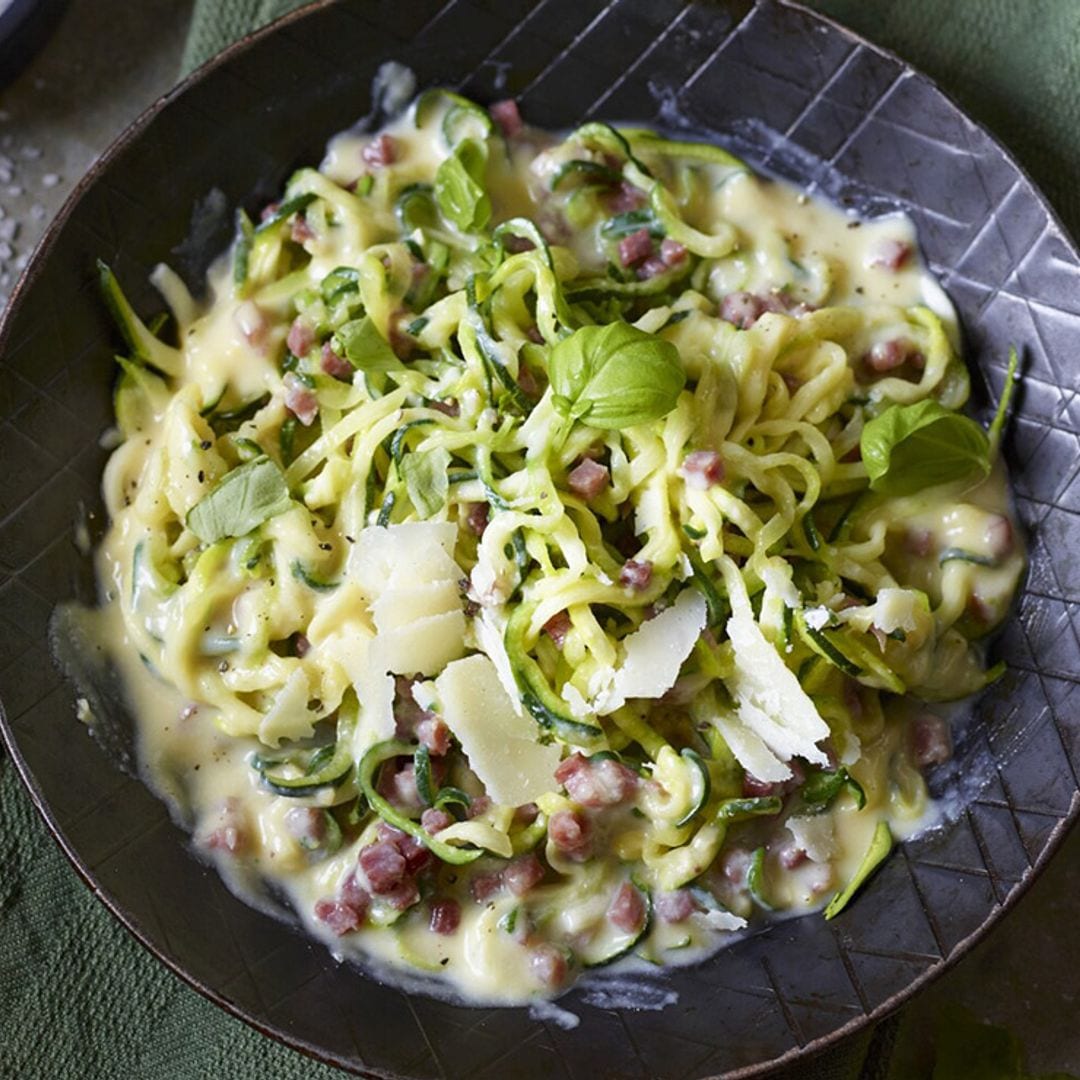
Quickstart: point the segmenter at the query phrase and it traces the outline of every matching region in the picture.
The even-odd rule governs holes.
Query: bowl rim
[[[311,0],[241,37],[178,81],[176,85],[150,103],[109,143],[73,188],[35,246],[0,316],[0,359],[5,355],[16,311],[24,295],[39,276],[57,238],[86,192],[95,184],[117,156],[139,138],[160,113],[198,83],[279,30],[337,4],[340,0]],[[844,1041],[881,1022],[959,962],[992,932],[1023,898],[1080,818],[1080,790],[1074,791],[1068,811],[1049,832],[1041,850],[1025,874],[972,932],[958,942],[950,952],[870,1010],[804,1044],[795,1046],[776,1057],[716,1075],[709,1080],[753,1080],[783,1068],[817,1058]],[[95,897],[156,960],[213,1004],[272,1040],[325,1064],[357,1075],[408,1080],[402,1075],[383,1070],[374,1071],[345,1062],[304,1038],[278,1029],[233,1002],[186,970],[182,962],[167,955],[153,938],[98,881],[63,832],[19,748],[2,700],[0,700],[0,739],[34,805],[60,849]],[[737,22],[746,22],[759,8],[778,7],[828,27],[830,31],[897,64],[903,70],[929,86],[964,121],[985,138],[1028,187],[1052,227],[1058,231],[1073,256],[1080,260],[1077,242],[1043,191],[1009,148],[982,122],[971,117],[955,97],[934,79],[890,49],[876,44],[840,22],[795,0],[754,0]],[[894,854],[907,857],[902,843]],[[354,967],[358,977],[368,977]]]

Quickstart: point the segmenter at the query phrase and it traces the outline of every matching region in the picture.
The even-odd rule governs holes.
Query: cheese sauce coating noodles
[[[104,265],[103,292],[127,342],[115,395],[119,440],[103,479],[111,525],[97,556],[104,603],[94,616],[138,719],[144,768],[155,787],[192,817],[197,843],[241,889],[265,879],[289,896],[307,927],[341,952],[424,973],[466,999],[510,1003],[559,993],[584,971],[630,955],[659,965],[697,959],[769,913],[838,912],[899,839],[932,819],[921,770],[950,756],[948,723],[926,705],[974,694],[999,672],[985,669],[981,639],[1005,618],[1024,565],[997,452],[1007,399],[989,431],[961,413],[969,388],[950,304],[922,268],[906,217],[863,221],[753,173],[723,149],[593,122],[560,139],[525,127],[512,101],[484,109],[447,91],[429,91],[384,132],[335,138],[320,169],[301,168],[256,221],[238,213],[236,239],[198,304],[167,268],[154,275],[173,317],[143,324]]]

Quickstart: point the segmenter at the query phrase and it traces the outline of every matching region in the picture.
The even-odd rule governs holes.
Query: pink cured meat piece
[[[503,881],[507,889],[516,897],[522,897],[543,880],[545,873],[544,866],[533,853],[519,858],[509,863],[503,873]]]
[[[590,762],[578,752],[560,763],[554,774],[556,781],[564,785],[571,799],[583,806],[594,808],[613,806],[627,801],[636,792],[638,777],[634,772],[619,762],[611,759]]]
[[[512,99],[506,99],[492,104],[489,109],[489,113],[506,138],[511,139],[521,134],[524,124],[516,101]]]
[[[645,591],[651,583],[653,574],[652,562],[629,559],[624,563],[619,575],[619,582],[622,586],[635,592]]]
[[[305,356],[314,344],[316,339],[315,330],[303,316],[298,316],[294,321],[291,326],[286,339],[287,346],[293,355],[299,357]]]
[[[607,917],[616,928],[628,933],[638,932],[644,925],[646,914],[645,900],[639,890],[625,881],[617,891],[607,911]]]
[[[432,932],[442,935],[450,935],[457,931],[461,920],[461,909],[459,903],[452,899],[441,899],[433,902],[431,906],[431,912],[429,925]]]
[[[324,372],[339,380],[352,382],[354,374],[354,369],[349,361],[335,352],[331,343],[327,341],[323,345],[321,353],[321,367]]]
[[[359,857],[359,863],[374,893],[380,895],[388,894],[398,887],[406,877],[408,871],[405,858],[393,843],[381,841],[362,848]]]
[[[620,240],[618,246],[619,259],[623,267],[630,267],[648,258],[652,253],[652,238],[648,228],[642,228]]]
[[[285,407],[306,427],[311,426],[318,414],[319,409],[316,394],[292,371],[286,373],[283,381],[285,388]]]
[[[339,900],[324,898],[317,901],[314,908],[315,918],[326,925],[335,935],[342,936],[359,928],[363,922],[366,910],[362,911],[352,905]]]
[[[724,463],[719,453],[714,450],[698,450],[692,452],[685,457],[678,471],[689,487],[704,490],[723,482],[725,475]]]
[[[667,923],[679,923],[688,918],[696,908],[696,904],[691,894],[687,890],[680,889],[672,892],[659,892],[654,899],[654,909],[658,918]]]
[[[603,465],[589,458],[584,458],[567,476],[567,484],[573,492],[587,501],[595,499],[609,486],[610,476],[609,470]]]
[[[365,163],[377,169],[394,163],[397,158],[397,144],[393,137],[384,133],[376,137],[363,148],[361,155]]]
[[[577,812],[569,810],[559,810],[551,816],[548,825],[548,835],[555,847],[563,854],[574,861],[585,861],[590,855],[592,846],[591,827],[587,819]]]

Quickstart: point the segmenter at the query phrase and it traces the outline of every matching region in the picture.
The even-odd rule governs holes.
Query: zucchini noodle
[[[436,89],[377,137],[339,136],[320,170],[301,168],[257,221],[239,212],[235,245],[211,275],[212,300],[196,306],[174,273],[158,272],[175,318],[144,326],[105,266],[101,284],[128,344],[115,394],[120,444],[104,473],[111,529],[99,553],[103,628],[139,713],[146,759],[182,778],[201,842],[229,874],[273,877],[314,932],[396,965],[430,971],[469,998],[511,1002],[561,991],[577,972],[632,954],[654,963],[685,962],[772,911],[840,910],[897,838],[929,820],[921,768],[948,755],[947,729],[916,702],[960,699],[987,684],[980,639],[1004,618],[1023,566],[993,441],[961,413],[968,382],[948,325],[921,303],[923,275],[906,218],[861,222],[760,177],[721,149],[594,122],[560,139],[521,126],[512,102],[485,109]]]

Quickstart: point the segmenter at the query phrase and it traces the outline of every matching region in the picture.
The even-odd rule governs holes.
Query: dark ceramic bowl
[[[800,8],[780,3],[687,3],[675,0],[471,0],[356,3],[317,5],[248,41],[167,97],[127,132],[75,191],[26,272],[0,334],[3,479],[0,483],[0,692],[6,707],[4,736],[36,802],[72,860],[113,911],[162,960],[214,1000],[261,1029],[334,1063],[380,1076],[445,1077],[748,1076],[814,1051],[886,1013],[941,971],[995,923],[1042,867],[1079,809],[1080,710],[1072,696],[1080,667],[1079,397],[1080,259],[1044,200],[1002,148],[926,81],[896,60]],[[186,837],[140,781],[116,767],[131,759],[122,724],[112,725],[105,749],[90,745],[73,716],[74,691],[50,662],[46,628],[54,604],[93,593],[87,563],[72,543],[77,507],[100,511],[101,433],[110,423],[113,334],[94,286],[94,259],[109,260],[144,311],[158,307],[146,275],[163,258],[195,282],[229,238],[232,206],[258,207],[300,163],[318,161],[326,138],[368,112],[372,75],[388,57],[410,65],[422,85],[451,84],[484,102],[513,94],[532,123],[559,129],[592,117],[632,120],[712,136],[765,169],[871,213],[902,208],[916,220],[926,256],[960,309],[980,404],[998,396],[1008,344],[1021,346],[1027,367],[1008,446],[1020,517],[1030,532],[1032,570],[1015,618],[997,646],[1011,673],[980,700],[958,743],[956,765],[939,785],[964,777],[954,821],[900,848],[853,905],[831,923],[814,916],[782,923],[736,944],[705,964],[657,976],[644,986],[656,1007],[633,1014],[597,988],[576,988],[559,1003],[581,1019],[573,1029],[517,1009],[469,1009],[395,991],[345,966],[283,923],[242,905],[187,849]]]

